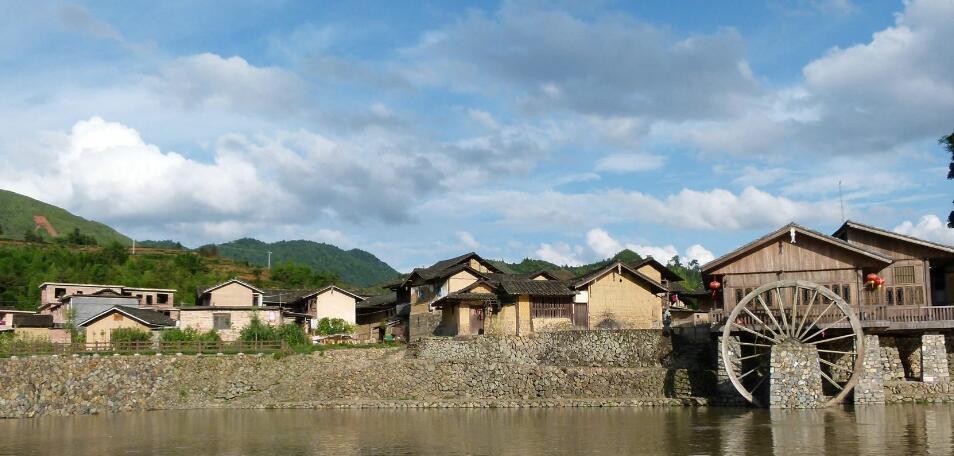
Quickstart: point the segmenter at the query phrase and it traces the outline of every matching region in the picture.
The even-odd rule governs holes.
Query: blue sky
[[[308,239],[369,250],[402,271],[470,250],[513,261],[531,256],[569,265],[603,258],[626,246],[648,255],[706,260],[792,220],[823,231],[833,231],[842,221],[838,185],[841,181],[846,217],[943,242],[954,243],[954,232],[941,224],[951,208],[951,183],[945,180],[948,159],[936,139],[954,130],[954,2],[937,0],[896,1],[807,0],[767,2],[606,2],[219,2],[114,2],[5,4],[0,22],[0,185],[112,225],[139,239],[175,239],[192,246],[250,236],[265,240]]]

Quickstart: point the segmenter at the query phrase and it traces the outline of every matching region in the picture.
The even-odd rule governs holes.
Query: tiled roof
[[[576,293],[569,289],[562,281],[546,280],[533,280],[529,279],[517,280],[505,280],[500,280],[500,288],[504,293],[512,295],[553,296],[571,296]]]
[[[175,326],[175,321],[166,315],[162,313],[150,310],[127,306],[113,306],[99,313],[80,323],[80,326],[86,326],[91,322],[111,313],[115,311],[123,313],[132,318],[140,321],[149,326],[166,327]]]
[[[609,272],[614,269],[624,270],[636,277],[646,282],[652,287],[660,291],[669,291],[666,287],[638,271],[630,265],[620,261],[616,261],[602,268],[584,275],[570,283],[572,287],[576,288],[587,284]]]
[[[397,303],[397,295],[395,292],[391,292],[380,295],[369,297],[363,301],[359,302],[355,307],[361,309],[379,308],[393,306]]]

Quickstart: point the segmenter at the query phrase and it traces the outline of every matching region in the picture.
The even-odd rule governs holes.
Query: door
[[[476,307],[470,307],[470,317],[469,334],[474,335],[484,334],[483,326],[484,320],[484,308]]]
[[[587,303],[573,303],[573,317],[574,325],[575,329],[588,329],[588,316]]]

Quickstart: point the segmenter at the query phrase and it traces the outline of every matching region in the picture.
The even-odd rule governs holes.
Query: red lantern
[[[709,285],[710,290],[714,291],[718,290],[721,286],[721,284],[716,280],[714,280],[710,282]]]
[[[882,278],[878,277],[875,281],[875,282],[878,287],[882,286],[885,282],[886,281]]]
[[[868,273],[866,277],[866,282],[876,282],[879,278],[879,276],[875,273]]]

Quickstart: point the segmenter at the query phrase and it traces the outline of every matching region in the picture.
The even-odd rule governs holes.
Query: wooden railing
[[[116,342],[101,342],[74,344],[67,343],[35,342],[25,342],[11,341],[0,345],[0,356],[59,355],[88,354],[98,353],[107,354],[151,354],[160,353],[171,354],[175,353],[192,354],[202,353],[206,354],[267,353],[286,351],[290,348],[285,341],[236,341],[232,342],[212,341],[178,341],[174,342],[156,341]]]
[[[954,306],[925,306],[919,307],[876,305],[866,305],[864,306],[851,306],[854,312],[862,322],[870,321],[907,322],[954,321]],[[795,312],[797,321],[801,322],[808,311],[808,317],[805,324],[809,324],[818,318],[818,324],[832,324],[837,322],[843,317],[834,307],[822,316],[826,306],[815,305],[809,310],[807,306],[799,306]],[[724,324],[729,312],[719,309],[715,309],[710,312],[711,321],[715,324]],[[737,318],[737,323],[752,326],[759,325],[758,321],[750,315],[744,312]],[[756,317],[763,322],[771,324],[770,318],[764,310],[751,310]],[[786,318],[791,318],[792,308],[786,308]],[[773,308],[775,318],[780,318],[777,308]]]

